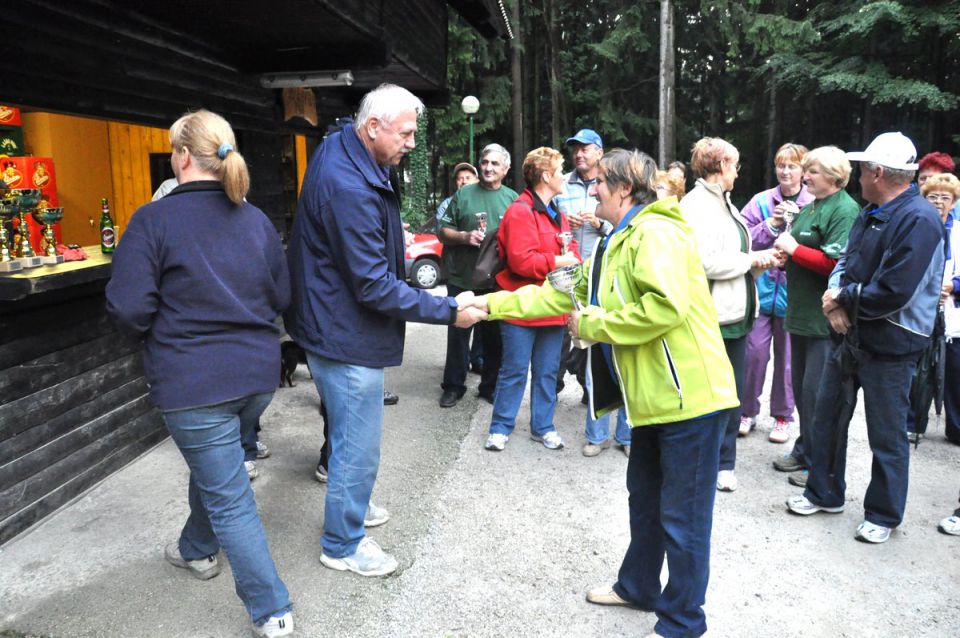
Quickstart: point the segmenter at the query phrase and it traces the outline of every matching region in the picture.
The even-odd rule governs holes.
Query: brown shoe
[[[610,585],[605,585],[594,588],[588,591],[586,595],[586,600],[591,603],[599,605],[612,606],[624,606],[633,607],[632,603],[621,598]]]
[[[600,444],[594,444],[589,442],[585,444],[582,450],[583,457],[594,457],[599,455],[604,450],[610,447],[610,441],[608,439]]]

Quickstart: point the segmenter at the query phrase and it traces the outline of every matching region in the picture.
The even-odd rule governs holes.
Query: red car
[[[435,233],[436,227],[435,221],[430,219],[414,233],[415,241],[405,249],[405,267],[407,279],[416,287],[427,289],[437,286],[445,278],[445,271],[442,258],[443,248]]]

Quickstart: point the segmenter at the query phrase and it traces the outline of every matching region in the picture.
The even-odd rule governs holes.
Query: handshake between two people
[[[458,305],[457,310],[457,317],[454,325],[459,328],[468,328],[480,321],[488,319],[488,309],[485,295],[476,295],[471,291],[463,291],[456,296],[455,299]]]

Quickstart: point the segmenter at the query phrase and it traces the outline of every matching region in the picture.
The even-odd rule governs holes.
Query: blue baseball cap
[[[585,144],[593,144],[602,149],[603,145],[602,140],[599,134],[593,130],[589,129],[580,129],[574,136],[567,139],[564,145],[569,145],[574,142],[577,142]]]

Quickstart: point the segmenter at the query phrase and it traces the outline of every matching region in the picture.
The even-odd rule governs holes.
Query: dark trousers
[[[582,389],[586,392],[586,370],[587,350],[573,347],[569,333],[565,332],[562,347],[560,365],[557,381],[558,392],[563,386],[563,378],[567,372],[575,375]]]
[[[955,339],[946,343],[944,391],[945,433],[947,439],[956,444],[960,445],[960,339]]]
[[[445,391],[456,391],[461,397],[466,391],[466,379],[469,365],[470,341],[471,330],[474,330],[474,339],[481,338],[484,358],[483,370],[478,388],[481,395],[493,398],[501,362],[501,344],[499,324],[491,321],[483,321],[474,325],[472,329],[461,329],[452,325],[448,327],[445,365],[441,387]],[[447,284],[448,295],[455,296],[465,290],[454,285]]]
[[[864,498],[865,519],[877,525],[894,528],[902,522],[907,495],[910,452],[906,429],[910,385],[916,361],[883,361],[868,357],[860,363],[857,386],[862,388],[869,445],[873,454],[871,480]],[[846,425],[837,421],[838,407],[842,398],[842,377],[839,366],[839,357],[835,355],[829,358],[824,368],[819,386],[813,425],[813,445],[809,447],[812,462],[804,495],[814,504],[830,507],[841,506],[845,503]],[[831,463],[835,464],[834,474],[830,474]]]
[[[702,635],[707,629],[703,606],[709,578],[710,545],[720,443],[727,423],[728,410],[709,417],[661,425],[650,425],[632,428],[631,451],[627,469],[631,540],[614,586],[618,595],[643,609],[655,611],[658,618],[655,631],[666,638],[693,637]],[[665,554],[670,578],[661,592],[660,573]]]
[[[726,417],[726,427],[719,453],[719,470],[734,470],[736,462],[736,447],[741,411],[739,406],[724,413]],[[733,339],[723,339],[727,355],[733,368],[738,401],[742,402],[742,397],[745,374],[747,336]]]
[[[791,377],[799,420],[799,435],[790,454],[809,469],[811,462],[809,451],[812,447],[813,435],[812,427],[820,380],[824,366],[834,347],[830,337],[810,337],[790,334],[792,362]]]

